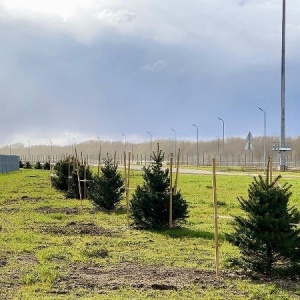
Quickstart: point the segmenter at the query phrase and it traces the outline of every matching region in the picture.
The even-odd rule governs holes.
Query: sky
[[[282,0],[105,0],[0,0],[0,146],[16,143],[45,144],[51,140],[54,144],[61,145],[88,140],[129,140],[137,142],[158,139],[196,140],[197,125],[199,140],[210,140],[223,135],[223,120],[225,137],[246,137],[249,131],[254,136],[264,136],[264,113],[257,108],[261,107],[266,113],[266,130],[268,136],[280,135],[281,87],[281,36]],[[300,0],[287,0],[286,13],[286,136],[299,137],[300,125],[300,86],[299,82],[300,62]]]

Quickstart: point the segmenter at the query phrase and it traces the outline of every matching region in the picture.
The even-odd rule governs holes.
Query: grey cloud
[[[114,11],[107,9],[105,9],[97,14],[97,18],[102,21],[105,21],[111,23],[123,23],[132,21],[135,17],[136,19],[136,13],[128,11],[129,10],[122,10]]]
[[[146,72],[152,72],[154,73],[159,72],[166,68],[167,66],[167,62],[163,60],[159,60],[151,64],[147,64],[140,69]]]
[[[214,137],[222,131],[217,116],[226,120],[226,136],[241,135],[250,131],[261,132],[260,113],[256,111],[258,105],[268,111],[268,130],[278,132],[280,85],[280,8],[275,5],[270,11],[266,8],[249,6],[239,7],[236,0],[228,1],[225,9],[224,1],[203,1],[190,6],[189,10],[182,10],[184,2],[157,1],[151,0],[139,5],[128,0],[129,6],[122,4],[108,8],[101,23],[96,17],[98,11],[105,11],[104,7],[95,11],[87,10],[75,13],[65,24],[55,16],[11,18],[6,13],[4,18],[0,17],[0,65],[0,92],[2,104],[0,141],[11,141],[13,137],[26,136],[31,142],[34,137],[46,136],[52,138],[65,132],[77,136],[113,136],[122,138],[121,134],[132,135],[147,135],[145,130],[150,130],[155,138],[159,136],[165,138],[172,136],[171,127],[176,130],[179,138],[190,135],[193,130],[191,123],[199,125],[200,138]],[[299,95],[298,72],[300,59],[298,50],[297,32],[294,28],[294,35],[288,35],[287,56],[287,118],[288,134],[296,135],[299,127],[299,117],[289,118],[295,112],[299,111]],[[295,25],[297,19],[289,7],[289,20]]]

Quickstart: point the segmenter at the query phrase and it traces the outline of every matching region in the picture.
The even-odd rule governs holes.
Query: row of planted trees
[[[291,195],[290,185],[286,184],[281,187],[277,184],[279,177],[272,181],[267,177],[258,176],[248,188],[248,199],[238,198],[244,216],[235,216],[233,223],[233,232],[226,235],[226,239],[232,244],[238,247],[241,255],[234,262],[252,275],[257,274],[278,275],[300,275],[300,230],[297,226],[300,222],[300,212],[294,207],[289,207],[288,203]],[[152,154],[152,161],[148,167],[143,167],[143,185],[138,185],[131,198],[129,208],[134,225],[140,228],[149,229],[163,229],[169,227],[170,195],[173,203],[172,218],[175,225],[181,225],[188,216],[188,206],[187,202],[175,186],[170,189],[169,169],[162,170],[164,155],[158,147],[157,152]],[[80,194],[79,189],[84,189],[84,184],[88,182],[88,197],[96,207],[108,210],[113,210],[119,205],[125,191],[125,184],[117,165],[112,158],[106,157],[98,173],[93,175],[89,167],[73,158],[69,157],[55,165],[56,175],[52,178],[52,182],[55,187],[65,193],[66,197],[79,198]]]
[[[143,228],[164,228],[169,226],[169,213],[170,193],[172,194],[172,216],[173,224],[180,225],[188,216],[187,210],[188,206],[186,201],[174,186],[170,192],[170,187],[169,169],[162,170],[164,155],[158,146],[157,153],[153,152],[152,161],[148,167],[143,167],[143,185],[137,187],[129,203],[129,209],[134,225]],[[52,185],[59,190],[64,192],[67,198],[80,198],[80,192],[83,196],[86,184],[88,191],[88,198],[96,207],[107,210],[113,210],[119,206],[125,191],[125,181],[118,169],[118,165],[113,158],[107,156],[104,160],[99,173],[93,174],[90,169],[85,163],[81,163],[74,157],[69,157],[57,163],[54,168],[56,173],[52,178]]]

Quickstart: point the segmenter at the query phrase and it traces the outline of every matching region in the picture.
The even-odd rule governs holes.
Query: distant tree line
[[[197,145],[196,141],[177,140],[175,149],[175,140],[157,140],[142,142],[137,142],[127,141],[126,144],[121,141],[104,141],[92,140],[81,143],[63,146],[35,145],[28,147],[21,144],[15,144],[0,148],[0,154],[13,154],[22,156],[22,160],[26,160],[35,162],[39,160],[45,160],[45,157],[51,156],[53,158],[59,159],[64,155],[66,156],[74,154],[75,149],[85,157],[89,157],[90,159],[97,160],[100,152],[102,158],[108,154],[112,157],[116,151],[117,157],[120,162],[124,151],[132,153],[133,160],[140,161],[150,160],[150,154],[154,149],[154,144],[155,146],[158,142],[165,151],[165,159],[168,160],[169,154],[174,153],[180,149],[181,153],[180,161],[187,162],[194,165],[197,160]],[[223,139],[220,137],[213,140],[207,141],[199,141],[198,145],[199,153],[199,161],[200,166],[204,160],[206,163],[214,157],[224,162],[228,161],[229,165],[233,161],[242,163],[245,161],[262,162],[264,155],[264,137],[254,137],[252,142],[253,150],[249,150],[245,149],[247,142],[245,138],[235,137],[225,139],[223,154]],[[295,138],[287,138],[287,142],[291,145],[292,151],[288,152],[288,162],[294,166],[300,166],[300,137]],[[279,146],[279,137],[266,137],[266,157],[272,156],[274,162],[278,162],[278,151],[273,151],[274,146]]]

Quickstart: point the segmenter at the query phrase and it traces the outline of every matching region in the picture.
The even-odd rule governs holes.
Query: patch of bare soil
[[[8,214],[18,212],[22,209],[14,207],[13,208],[5,207],[1,207],[0,209],[0,213],[6,213]]]
[[[147,290],[178,290],[189,286],[192,284],[199,286],[200,290],[209,288],[222,289],[228,288],[228,284],[225,279],[234,278],[239,278],[239,274],[224,274],[224,277],[216,279],[214,272],[180,268],[168,268],[160,266],[143,265],[128,263],[122,263],[117,265],[107,267],[96,264],[82,265],[72,265],[69,273],[65,276],[60,277],[53,285],[52,293],[68,293],[72,291],[88,290],[90,292],[103,293],[110,290],[116,290],[122,288],[131,288]]]
[[[65,226],[53,225],[42,226],[40,229],[42,232],[47,233],[59,235],[89,235],[94,236],[101,235],[110,236],[114,235],[114,237],[117,233],[109,230],[105,228],[97,226],[95,223],[91,222],[74,222],[74,221],[66,224]]]
[[[0,299],[10,300],[14,298],[14,294],[18,289],[21,285],[20,280],[21,275],[27,273],[33,265],[37,263],[36,259],[31,253],[26,253],[13,257],[14,254],[10,253],[1,253],[0,256]]]
[[[74,207],[71,208],[65,207],[56,208],[47,206],[42,206],[44,207],[39,207],[35,209],[36,212],[41,213],[47,214],[56,213],[60,213],[70,215],[76,215],[80,214],[84,212],[84,213],[89,212],[87,213],[94,214],[96,210],[88,208]]]
[[[4,202],[4,204],[10,204],[18,202],[21,200],[21,201],[32,202],[39,202],[44,199],[41,197],[30,197],[26,195],[25,195],[20,198],[10,199],[6,199]]]

